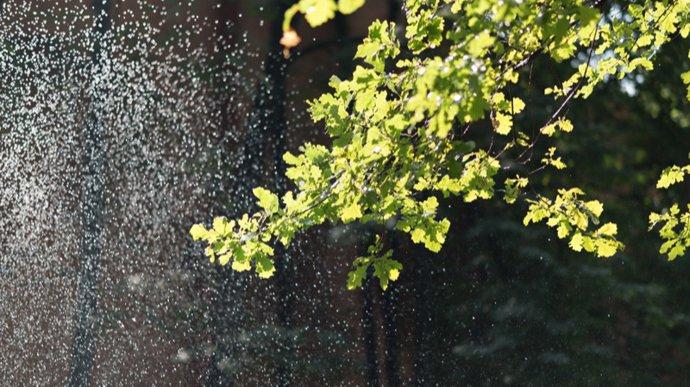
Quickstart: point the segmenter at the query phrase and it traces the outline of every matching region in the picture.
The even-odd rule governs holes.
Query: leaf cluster
[[[512,169],[529,170],[533,158],[542,162],[530,175],[550,165],[558,170],[567,167],[551,138],[575,132],[572,123],[563,115],[572,100],[589,98],[597,84],[635,72],[653,69],[653,54],[675,35],[687,36],[690,19],[690,1],[665,2],[647,0],[606,8],[581,0],[407,0],[403,38],[394,22],[374,21],[355,56],[362,61],[348,80],[331,79],[331,91],[310,102],[312,120],[323,123],[331,141],[329,147],[305,143],[298,154],[286,153],[287,176],[296,188],[280,198],[262,188],[255,191],[261,211],[236,221],[221,220],[210,230],[198,225],[193,228],[193,236],[209,243],[208,257],[223,264],[233,260],[233,266],[244,271],[254,264],[260,276],[267,277],[273,273],[271,242],[289,243],[297,233],[325,222],[356,222],[388,225],[435,253],[442,248],[451,225],[449,220],[439,216],[439,198],[459,197],[466,203],[493,198],[497,190],[503,191],[506,203],[525,202],[529,207],[524,225],[544,221],[577,252],[583,250],[608,258],[624,247],[616,238],[617,226],[609,222],[595,229],[604,208],[599,201],[582,199],[586,195],[579,188],[559,189],[553,199],[542,193],[525,194],[531,180],[508,172]],[[537,56],[558,62],[571,61],[576,69],[568,79],[543,90],[559,105],[551,116],[520,128],[518,116],[529,107],[522,99],[510,96],[528,65]],[[367,257],[357,258],[347,283],[350,288],[359,286],[370,265],[384,289],[403,267],[378,245]],[[313,26],[331,19],[338,8],[342,13],[361,6],[361,2],[336,2],[332,0],[300,0],[291,12],[302,12]],[[491,134],[492,142],[481,145],[470,130]],[[543,156],[534,158],[537,141],[551,141]]]

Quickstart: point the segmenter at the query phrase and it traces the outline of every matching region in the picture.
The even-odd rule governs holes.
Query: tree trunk
[[[380,386],[380,382],[378,374],[378,368],[376,332],[373,295],[375,282],[372,277],[374,269],[370,267],[363,285],[362,292],[363,299],[362,308],[362,319],[363,341],[365,356],[365,374],[367,386],[376,387]]]
[[[73,348],[73,356],[69,382],[69,386],[86,386],[91,384],[96,331],[98,327],[98,300],[97,296],[100,272],[101,241],[102,237],[103,221],[106,158],[103,139],[105,129],[99,119],[95,104],[102,92],[97,89],[92,91],[90,106],[83,133],[84,145],[82,163],[84,172],[82,214],[81,254],[77,287],[77,324]],[[93,65],[98,73],[101,66],[102,43],[107,32],[110,28],[110,0],[93,0],[92,5],[96,21],[94,28],[94,50],[92,58]]]
[[[384,321],[385,343],[386,349],[384,355],[385,368],[388,387],[397,387],[401,385],[399,370],[399,356],[398,333],[397,308],[397,285],[392,281],[383,295],[383,301],[382,308]],[[393,232],[390,232],[391,249],[397,253],[400,247]]]
[[[207,372],[205,384],[211,386],[229,386],[233,384],[233,376],[228,367],[231,361],[241,356],[236,336],[244,316],[244,288],[246,284],[246,277],[236,274],[230,267],[214,265],[213,282],[214,284],[211,311],[212,340],[213,352]],[[213,174],[214,180],[210,181],[208,190],[213,202],[211,209],[212,214],[221,214],[228,211],[227,206],[233,197],[242,197],[242,204],[236,212],[241,212],[246,202],[247,188],[231,184],[225,173],[235,168],[229,142],[230,137],[229,133],[236,128],[228,115],[228,106],[230,102],[229,90],[224,86],[218,88],[218,98],[223,101],[219,137],[216,145],[220,160],[216,164],[222,173]],[[227,65],[226,60],[233,41],[229,23],[235,22],[234,17],[238,12],[235,6],[226,1],[220,1],[217,18],[219,39],[217,43],[216,71],[224,71]],[[256,180],[246,176],[248,181]],[[235,182],[243,182],[238,177]],[[236,168],[240,169],[247,166],[243,165]],[[240,151],[247,151],[244,146]]]
[[[414,367],[413,366],[415,385],[420,386],[428,385],[430,382],[429,364],[432,359],[429,332],[431,331],[430,320],[432,316],[431,305],[432,300],[431,293],[431,288],[433,285],[433,279],[431,278],[433,274],[429,253],[419,248],[413,248],[415,263],[410,273],[414,276],[413,281],[413,287],[415,296],[414,321],[414,336],[415,340]]]
[[[237,151],[240,157],[239,164],[227,166],[228,170],[235,170],[234,186],[220,183],[216,188],[218,192],[218,213],[227,212],[227,208],[222,208],[227,202],[237,203],[235,216],[250,210],[254,205],[254,198],[251,192],[254,187],[260,185],[265,176],[262,172],[266,166],[266,161],[262,156],[269,147],[273,147],[274,159],[267,164],[275,169],[273,184],[276,191],[280,192],[286,184],[276,176],[282,176],[284,170],[281,157],[285,150],[283,137],[285,126],[285,60],[281,54],[280,38],[282,34],[279,19],[273,23],[268,52],[264,62],[264,77],[259,84],[248,123],[243,144]],[[242,305],[238,305],[238,300],[243,300],[244,290],[247,284],[246,272],[239,274],[227,267],[218,266],[216,274],[217,281],[213,321],[215,348],[213,359],[206,383],[210,385],[233,385],[237,376],[223,365],[240,358],[242,349],[235,338],[244,318]],[[282,328],[287,329],[290,323],[291,292],[288,288],[286,266],[287,254],[281,249],[276,249],[276,260],[278,295],[278,321]],[[281,364],[276,367],[276,377],[280,385],[288,385],[292,383],[288,367]],[[221,9],[222,15],[226,16],[234,10],[224,1]],[[283,0],[274,0],[281,16],[286,8]],[[229,131],[229,121],[222,125]]]
[[[388,289],[384,294],[383,306],[383,310],[385,325],[384,324],[386,339],[385,364],[388,387],[397,387],[401,385],[399,370],[399,355],[397,327],[396,286],[391,284]]]
[[[268,128],[272,146],[273,162],[272,166],[274,173],[272,184],[274,192],[281,197],[286,190],[287,182],[285,176],[286,166],[281,156],[287,151],[285,139],[286,121],[285,111],[287,66],[288,60],[281,54],[282,48],[279,42],[282,35],[282,27],[281,18],[288,6],[285,0],[275,0],[275,7],[280,18],[272,22],[268,55],[266,59],[264,71],[267,78],[267,93],[264,97],[266,115],[265,124]],[[289,250],[278,243],[275,247],[276,282],[277,292],[276,316],[279,329],[278,336],[280,340],[277,351],[279,359],[276,366],[276,384],[280,386],[290,386],[293,382],[293,377],[291,360],[294,349],[291,341],[289,331],[292,327],[292,311],[294,299],[294,291],[290,286],[294,273]]]

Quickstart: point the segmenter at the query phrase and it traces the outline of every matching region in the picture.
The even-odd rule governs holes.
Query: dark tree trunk
[[[218,213],[227,212],[226,204],[230,202],[237,204],[235,216],[248,211],[254,206],[254,198],[251,192],[254,187],[259,186],[266,176],[262,171],[266,167],[273,168],[275,173],[272,178],[275,191],[279,192],[284,189],[285,183],[279,176],[283,176],[282,155],[285,150],[284,140],[285,122],[285,66],[286,60],[281,54],[280,38],[282,34],[280,18],[273,22],[268,51],[264,64],[264,77],[259,82],[243,143],[237,151],[240,160],[234,166],[231,160],[226,167],[234,172],[234,185],[219,182],[215,188],[218,197],[216,201]],[[238,305],[238,300],[243,300],[244,290],[247,284],[246,273],[238,274],[228,267],[217,267],[214,315],[213,319],[215,348],[213,359],[206,383],[210,385],[233,385],[237,376],[222,365],[235,361],[241,356],[242,349],[235,338],[244,318],[242,304]],[[287,253],[279,247],[276,252],[278,299],[278,322],[284,330],[290,327],[291,293],[287,277]],[[290,369],[283,364],[276,366],[276,377],[279,385],[291,385]],[[221,7],[221,16],[228,16],[234,9],[224,1]],[[281,18],[286,7],[283,0],[275,0],[275,7],[279,8],[278,14]],[[267,162],[263,157],[267,150],[274,153],[274,160]],[[230,130],[226,117],[223,124],[224,130]],[[286,352],[283,357],[290,357]],[[219,51],[224,52],[226,46]],[[282,346],[287,350],[290,346]],[[230,39],[220,39],[224,42]]]
[[[378,368],[376,331],[374,311],[374,304],[373,295],[375,282],[372,277],[373,271],[370,269],[363,285],[362,294],[363,298],[362,309],[363,342],[365,355],[365,374],[367,386],[376,387],[380,386],[380,382],[378,374]]]
[[[412,249],[415,260],[415,264],[410,273],[414,276],[413,281],[413,287],[415,296],[414,305],[414,336],[415,340],[414,367],[413,366],[415,385],[420,386],[428,385],[430,382],[429,364],[431,360],[431,355],[429,331],[431,331],[430,322],[432,313],[431,308],[432,297],[431,296],[431,286],[433,285],[432,270],[429,253],[421,248]]]
[[[401,385],[399,370],[398,322],[397,319],[397,287],[395,283],[390,283],[388,288],[383,295],[383,301],[382,308],[384,321],[385,343],[386,349],[384,355],[386,378],[388,387],[396,387]],[[397,241],[396,235],[391,235],[390,239],[391,241],[390,245],[394,252],[398,252],[400,247]]]
[[[388,17],[390,21],[396,21],[400,15],[402,7],[400,1],[401,0],[389,0],[389,10],[388,8],[389,15]]]
[[[395,285],[389,285],[388,289],[384,294],[383,307],[385,335],[386,339],[385,364],[388,387],[397,387],[401,385],[399,370],[399,356],[397,322],[397,308],[396,303],[397,293]]]
[[[212,315],[213,333],[213,354],[207,376],[206,385],[213,386],[230,386],[234,384],[233,362],[240,358],[242,349],[237,340],[238,333],[241,329],[244,316],[244,310],[243,298],[247,279],[227,266],[216,266],[215,273],[216,282]]]
[[[229,386],[234,384],[234,378],[230,368],[230,363],[241,357],[239,346],[236,337],[244,318],[243,303],[244,288],[246,284],[246,276],[239,275],[227,266],[215,266],[213,302],[211,313],[213,332],[213,353],[206,377],[206,386]],[[244,162],[239,166],[235,166],[230,147],[231,134],[235,128],[228,114],[230,101],[230,90],[218,80],[218,98],[223,101],[219,136],[217,146],[219,159],[217,165],[219,169],[210,185],[210,197],[213,203],[211,209],[214,214],[228,213],[228,203],[235,201],[242,203],[229,216],[238,215],[244,208],[246,211],[248,188],[243,186],[259,179],[255,176],[249,174],[257,168],[251,165],[255,157],[248,156],[249,162]],[[217,18],[219,39],[217,43],[216,70],[225,71],[232,42],[231,23],[235,22],[235,16],[238,12],[234,5],[226,1],[220,1]],[[233,181],[230,172],[235,169],[244,171],[246,180],[239,177]],[[251,145],[246,145],[239,150],[245,153]],[[247,138],[252,135],[248,129]]]
[[[282,156],[287,150],[285,141],[286,121],[285,109],[286,93],[286,81],[288,60],[281,54],[282,48],[279,42],[282,35],[282,17],[289,4],[284,0],[275,0],[275,7],[280,18],[272,22],[270,38],[269,50],[264,69],[267,79],[267,93],[264,97],[266,115],[265,124],[268,128],[272,146],[273,160],[272,166],[274,174],[272,183],[274,192],[281,196],[286,191],[285,166]],[[294,297],[294,291],[290,285],[294,274],[289,249],[285,248],[280,244],[275,246],[275,252],[277,304],[276,316],[279,329],[278,361],[276,367],[276,381],[278,386],[290,386],[293,382],[293,378],[291,359],[294,351],[293,344],[289,338],[289,331],[292,327],[292,312]]]
[[[96,109],[96,101],[102,97],[102,91],[96,89],[91,96],[91,103],[83,133],[84,146],[82,163],[84,171],[82,218],[81,254],[77,287],[77,324],[73,346],[73,356],[69,382],[69,386],[86,386],[91,384],[96,331],[98,327],[98,300],[97,296],[100,272],[100,263],[103,222],[106,158],[103,140],[104,128]],[[92,5],[96,20],[94,27],[94,50],[92,60],[98,74],[101,66],[102,43],[105,35],[110,28],[110,19],[109,14],[110,0],[93,0]]]

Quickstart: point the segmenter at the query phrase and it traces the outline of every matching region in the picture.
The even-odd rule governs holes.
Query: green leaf
[[[198,241],[206,238],[208,234],[208,230],[201,224],[196,224],[191,227],[190,232],[191,235],[194,241]]]
[[[504,199],[506,203],[510,204],[514,204],[520,194],[521,190],[527,186],[529,182],[527,178],[523,178],[518,175],[514,178],[506,179],[505,184],[505,190]]]
[[[373,261],[374,270],[374,276],[378,278],[381,287],[384,291],[388,289],[389,282],[397,280],[402,269],[402,264],[396,260],[384,258],[380,258]]]
[[[569,245],[570,248],[575,251],[578,252],[582,251],[583,245],[583,237],[581,233],[577,232],[571,238]]]
[[[681,167],[673,166],[665,169],[662,173],[660,178],[657,183],[656,188],[668,188],[672,185],[683,181],[684,179],[685,171]]]
[[[279,200],[278,196],[274,194],[270,191],[262,187],[254,188],[253,193],[258,200],[258,204],[269,216],[279,211]]]
[[[504,135],[508,135],[512,128],[513,123],[511,115],[504,114],[499,112],[497,113],[495,118],[494,125],[495,131],[499,134]]]
[[[260,278],[265,279],[272,277],[276,271],[273,260],[272,260],[265,256],[258,256],[256,262],[256,272]]]
[[[597,247],[597,251],[596,252],[597,256],[607,258],[613,256],[617,252],[618,248],[617,243],[614,241],[603,239],[596,242]]]
[[[485,30],[474,36],[474,37],[470,42],[468,46],[468,50],[469,54],[475,57],[480,57],[486,54],[488,48],[492,46],[496,39],[487,31]]]
[[[225,266],[232,258],[232,254],[230,253],[229,253],[221,255],[218,259],[218,261],[221,266]],[[238,271],[242,271],[240,270],[235,269],[235,267],[233,263],[233,269]]]
[[[251,269],[251,264],[249,260],[234,260],[232,264],[232,269],[238,272],[242,272],[247,271]],[[225,263],[220,263],[223,264]]]
[[[617,225],[613,223],[607,223],[598,229],[596,233],[599,235],[610,236],[615,236],[617,233]]]
[[[600,217],[603,211],[603,204],[600,202],[596,200],[591,200],[593,201],[588,201],[584,203],[585,208],[596,218]]]
[[[325,23],[335,17],[335,12],[338,8],[334,0],[300,0],[299,7],[300,12],[304,14],[307,21],[312,27],[316,27]]]
[[[234,225],[234,222],[230,222],[224,217],[216,217],[213,221],[213,230],[217,235],[222,237],[230,234]]]
[[[369,265],[363,266],[358,266],[353,270],[348,273],[347,283],[346,285],[348,290],[353,290],[361,287],[364,279],[366,275],[366,271]]]
[[[338,8],[340,12],[347,15],[347,14],[351,14],[364,5],[365,1],[366,0],[339,0],[338,3]]]
[[[348,223],[358,219],[362,217],[362,213],[361,206],[356,202],[342,209],[341,219],[344,223]]]

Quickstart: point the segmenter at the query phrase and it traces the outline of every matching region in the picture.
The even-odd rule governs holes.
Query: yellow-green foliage
[[[649,218],[650,225],[650,229],[657,227],[659,224],[659,235],[664,241],[660,249],[660,253],[667,254],[669,260],[673,260],[678,257],[684,255],[690,246],[690,204],[686,204],[687,210],[683,213],[679,204],[675,203],[667,210],[662,213],[652,213]],[[690,164],[682,167],[674,166],[667,168],[663,171],[657,184],[657,188],[666,189],[675,184],[683,182],[686,176],[690,174]]]
[[[380,286],[383,290],[387,289],[389,282],[397,280],[399,274],[402,269],[402,264],[395,260],[391,259],[392,254],[392,250],[388,250],[382,254],[382,244],[379,236],[377,237],[375,243],[369,246],[368,251],[369,255],[364,257],[357,257],[353,263],[353,269],[348,275],[347,284],[347,288],[351,290],[362,286],[362,282],[367,274],[369,267],[374,267],[373,276],[379,279]]]
[[[554,201],[541,197],[535,200],[527,199],[530,204],[528,212],[523,221],[525,226],[545,220],[548,226],[556,229],[558,238],[562,239],[570,238],[569,245],[572,249],[578,252],[584,250],[595,254],[600,257],[612,257],[623,245],[615,239],[617,232],[617,226],[612,223],[607,223],[594,230],[590,230],[590,224],[599,225],[599,218],[603,210],[603,205],[597,200],[584,201],[579,198],[585,194],[578,188],[571,189],[560,189]]]
[[[271,245],[277,241],[287,245],[298,232],[326,222],[394,224],[395,229],[432,251],[440,251],[452,224],[438,215],[438,197],[458,197],[467,202],[493,198],[496,191],[503,191],[506,203],[525,201],[530,205],[524,224],[544,221],[576,251],[586,250],[602,257],[610,257],[623,247],[616,239],[617,227],[610,222],[599,226],[603,208],[599,201],[586,199],[580,188],[559,189],[554,199],[543,193],[523,194],[530,181],[520,176],[504,176],[512,164],[542,160],[535,172],[549,165],[558,169],[566,167],[550,137],[573,133],[574,127],[563,115],[565,104],[588,97],[600,82],[653,68],[654,53],[674,35],[688,36],[690,0],[672,2],[644,0],[620,3],[605,14],[589,0],[407,0],[403,47],[396,25],[385,21],[374,21],[355,56],[362,61],[348,80],[331,79],[331,91],[310,102],[312,120],[323,123],[332,143],[328,146],[304,144],[297,155],[286,153],[287,173],[295,188],[280,198],[264,189],[254,190],[261,211],[235,221],[216,218],[211,230],[199,225],[192,227],[193,239],[207,241],[209,259],[242,271],[254,266],[262,278],[273,274]],[[508,97],[507,87],[515,88],[527,65],[536,56],[577,64],[572,77],[543,91],[555,99],[559,108],[542,122],[519,128],[514,118],[529,107],[519,98]],[[358,258],[348,279],[348,288],[358,287],[369,265],[373,265],[383,288],[396,279],[402,267],[377,245],[367,257]],[[299,0],[288,19],[300,11],[313,26],[331,19],[336,11],[349,12],[362,5],[362,1]],[[675,242],[667,249],[678,256],[688,244],[687,217],[674,210],[653,219],[665,223],[662,236]],[[464,128],[479,121],[487,122],[504,147],[479,147],[465,136]],[[546,154],[532,158],[537,138],[548,143]],[[677,171],[663,180],[678,181]],[[525,133],[542,133],[534,139]],[[672,231],[684,223],[684,231]]]
[[[300,0],[286,11],[283,24],[283,31],[289,30],[292,20],[297,13],[303,14],[308,23],[313,27],[317,27],[327,22],[335,17],[336,11],[346,15],[353,13],[365,3],[365,0]]]

